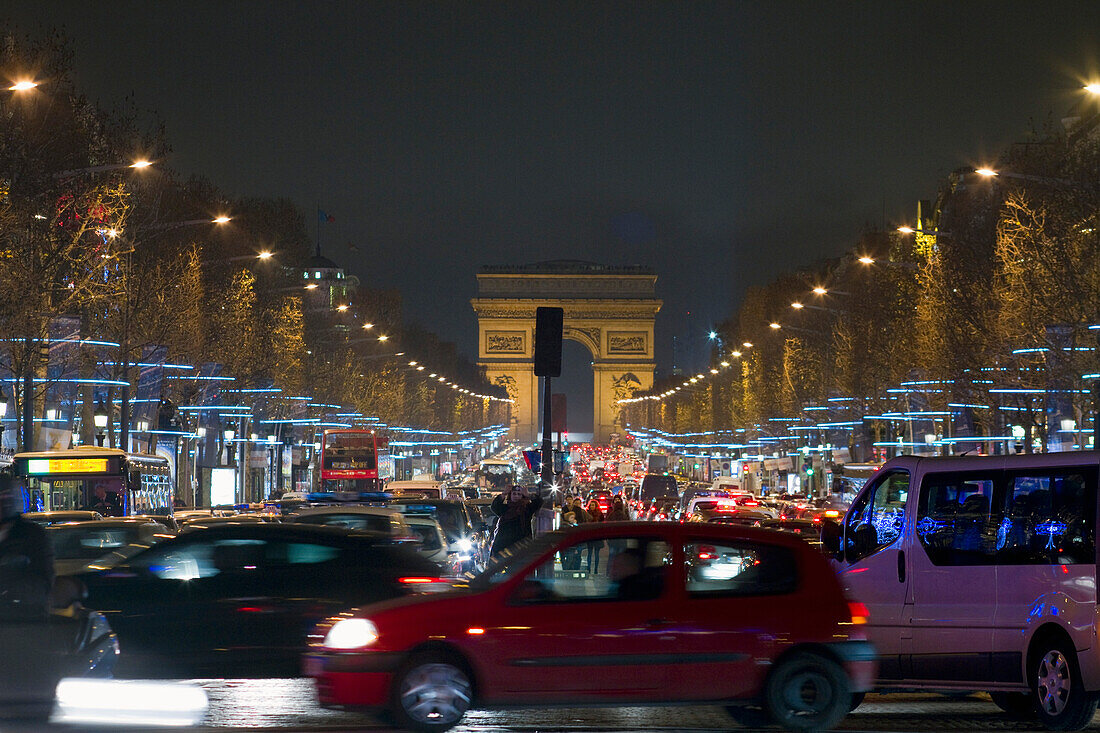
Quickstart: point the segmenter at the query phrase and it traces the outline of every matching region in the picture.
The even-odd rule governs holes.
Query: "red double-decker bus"
[[[389,451],[386,438],[369,429],[330,429],[323,432],[321,445],[320,488],[326,492],[363,492],[380,491],[382,487],[378,471],[379,458]]]

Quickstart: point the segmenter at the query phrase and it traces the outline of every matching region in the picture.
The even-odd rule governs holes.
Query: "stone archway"
[[[612,433],[620,432],[618,400],[652,386],[654,369],[654,319],[663,302],[655,297],[656,272],[637,266],[609,266],[579,261],[561,260],[512,267],[500,266],[482,267],[478,275],[478,297],[471,301],[479,322],[479,366],[484,367],[489,381],[505,387],[514,401],[510,437],[523,442],[534,442],[539,431],[538,380],[533,374],[533,342],[536,308],[544,305],[564,308],[564,337],[583,344],[592,355],[594,386],[594,441],[606,444]]]

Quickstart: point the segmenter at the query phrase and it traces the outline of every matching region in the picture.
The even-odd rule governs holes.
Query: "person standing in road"
[[[625,505],[621,497],[616,496],[613,500],[611,509],[605,517],[605,521],[629,521],[630,517],[626,510]]]
[[[604,544],[602,540],[587,542],[587,562],[589,574],[593,574],[598,573],[600,558]],[[601,522],[605,520],[596,499],[592,499],[589,503],[586,512],[591,522]]]
[[[45,531],[41,526],[23,517],[23,493],[19,484],[10,475],[0,475],[0,621],[28,621],[45,620],[50,606],[50,596],[54,580],[54,561],[52,549]]]
[[[571,511],[574,515],[576,524],[581,524],[592,520],[584,509],[583,500],[579,497],[574,497]]]
[[[491,549],[491,555],[495,556],[515,543],[532,536],[531,520],[542,505],[542,497],[537,494],[531,499],[522,487],[512,486],[496,496],[491,505],[492,512],[499,517],[495,534]]]

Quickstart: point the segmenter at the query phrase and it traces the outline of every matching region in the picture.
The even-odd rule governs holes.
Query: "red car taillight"
[[[848,606],[852,624],[857,625],[862,625],[868,623],[869,611],[863,603],[859,602],[849,602]]]

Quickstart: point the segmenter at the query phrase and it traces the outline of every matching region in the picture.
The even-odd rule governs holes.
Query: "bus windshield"
[[[325,444],[323,448],[322,471],[376,471],[377,463],[374,444],[374,436],[370,433],[349,433],[336,432],[325,435]]]

